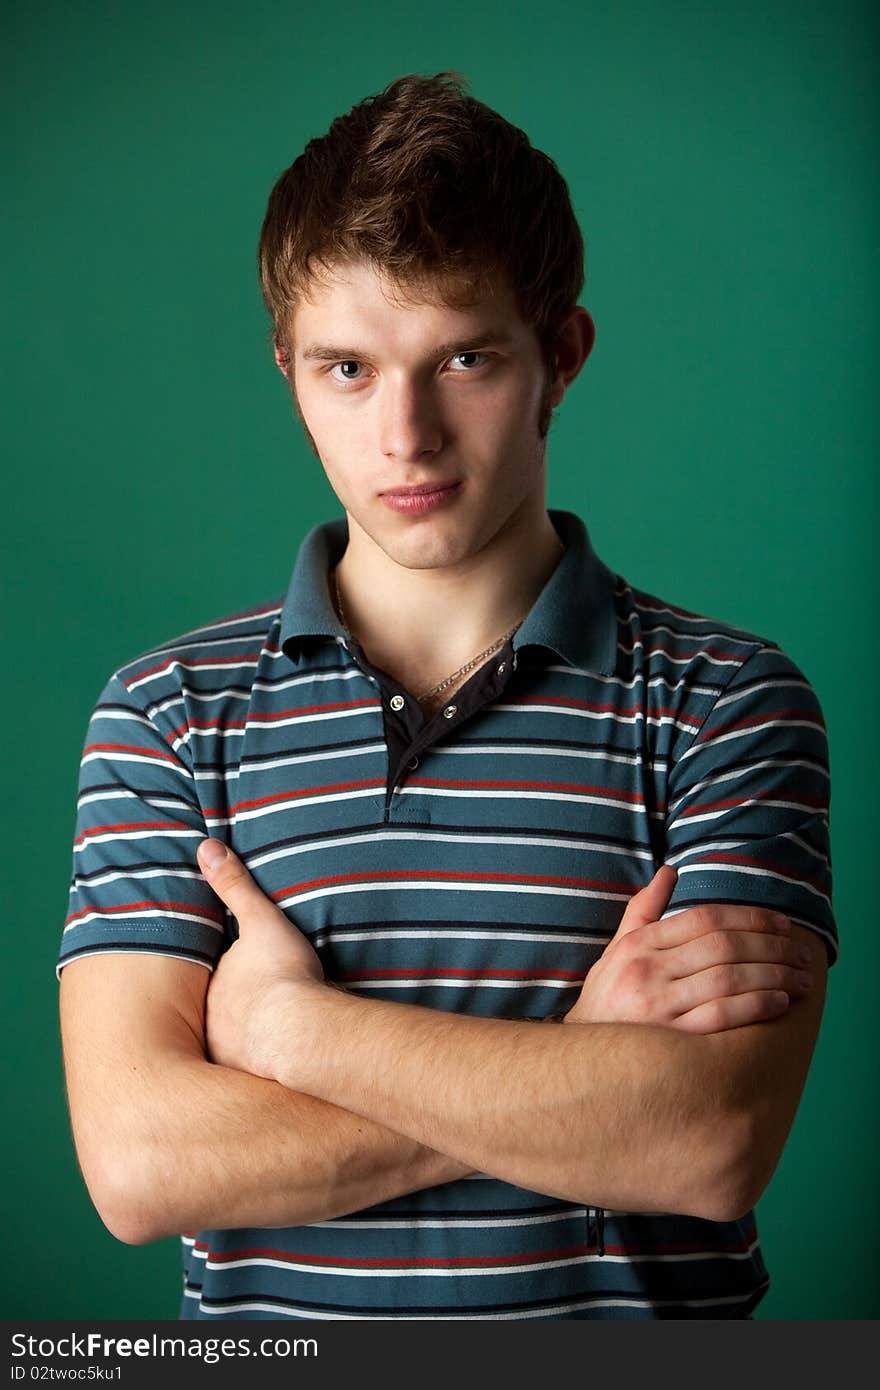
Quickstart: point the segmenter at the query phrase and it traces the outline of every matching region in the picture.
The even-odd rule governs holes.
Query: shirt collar
[[[592,549],[586,526],[575,513],[548,508],[548,516],[566,548],[561,559],[511,641],[515,652],[532,645],[547,647],[570,664],[604,674],[612,674],[616,659],[617,628],[613,600],[614,577]],[[343,641],[345,632],[334,609],[327,579],[328,571],[342,558],[348,539],[347,520],[343,517],[315,526],[302,541],[282,612],[281,647],[293,662],[298,662],[303,639],[315,638]]]

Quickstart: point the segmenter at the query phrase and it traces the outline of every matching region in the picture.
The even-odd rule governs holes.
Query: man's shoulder
[[[694,665],[714,667],[719,675],[725,667],[729,674],[764,653],[786,659],[777,641],[725,619],[691,609],[634,585],[618,575],[615,579],[614,594],[623,649],[641,657],[681,667]]]
[[[183,680],[189,686],[205,684],[216,685],[218,678],[228,683],[252,680],[261,655],[276,651],[284,596],[259,605],[234,611],[154,645],[118,667],[111,677],[111,683],[119,683],[130,692],[149,687],[151,696],[160,693],[162,685],[179,686]]]
[[[718,634],[746,648],[777,647],[773,640],[724,618],[691,609],[641,588],[618,575],[615,579],[614,593],[620,609],[636,614],[645,630],[679,636],[698,638],[709,638],[714,634]]]
[[[618,621],[618,679],[637,680],[647,675],[659,698],[672,689],[695,700],[695,708],[703,709],[705,700],[721,702],[744,692],[789,689],[818,709],[818,697],[801,665],[777,640],[729,621],[693,610],[635,586],[617,574],[613,591]]]

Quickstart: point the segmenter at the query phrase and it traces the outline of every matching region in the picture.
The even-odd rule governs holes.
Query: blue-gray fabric
[[[347,543],[345,518],[314,528],[302,543],[286,598],[207,625],[132,660],[113,675],[98,700],[83,752],[70,905],[56,971],[78,956],[112,951],[157,952],[212,966],[234,937],[234,923],[201,877],[194,854],[206,833],[228,841],[262,887],[312,940],[328,976],[363,996],[485,1016],[543,1018],[571,1007],[585,975],[616,930],[628,900],[667,861],[680,871],[669,913],[703,902],[743,903],[781,910],[820,937],[833,964],[838,938],[831,907],[828,754],[820,703],[802,672],[773,642],[668,604],[630,586],[597,558],[582,521],[569,511],[549,511],[565,552],[519,630],[426,724],[412,694],[370,665],[335,614],[326,577]],[[753,1215],[725,1224],[670,1214],[591,1210],[479,1174],[303,1228],[183,1232],[183,1318],[736,1318],[750,1315],[769,1285]]]

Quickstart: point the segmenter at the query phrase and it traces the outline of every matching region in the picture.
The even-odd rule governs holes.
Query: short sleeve
[[[117,675],[103,689],[90,721],[81,759],[69,907],[56,966],[58,978],[65,964],[80,956],[121,950],[153,953],[191,959],[211,969],[224,948],[225,910],[202,877],[196,858],[197,845],[209,832],[198,800],[192,771]]]
[[[829,836],[830,778],[827,737],[818,697],[799,668],[778,647],[762,646],[737,670],[696,734],[669,772],[665,858],[680,874],[666,914],[706,902],[752,905],[782,912],[822,937],[831,965],[838,959],[838,936],[832,908],[832,875]]]

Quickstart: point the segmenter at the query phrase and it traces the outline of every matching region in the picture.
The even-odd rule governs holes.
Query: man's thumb
[[[216,894],[237,919],[240,930],[243,917],[249,923],[258,921],[268,908],[270,913],[275,911],[274,905],[263,894],[239,858],[221,842],[211,837],[200,842],[197,851],[198,861],[205,878]]]
[[[677,871],[673,866],[666,864],[659,868],[650,882],[630,899],[616,933],[618,937],[636,928],[659,920],[667,906],[677,881]]]

